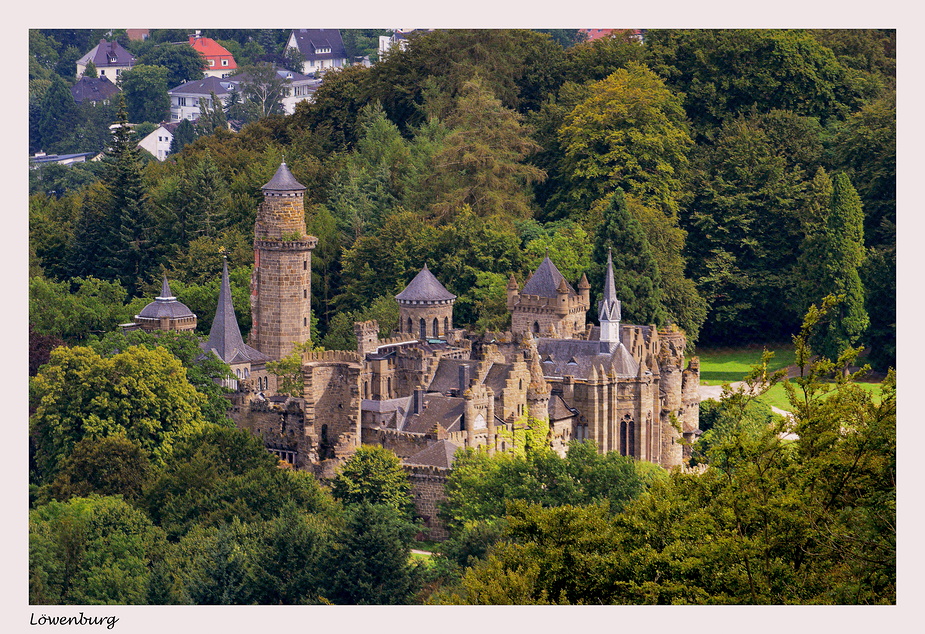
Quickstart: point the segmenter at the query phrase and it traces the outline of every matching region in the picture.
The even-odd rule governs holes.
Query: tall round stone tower
[[[304,211],[304,193],[306,188],[295,179],[286,164],[282,163],[273,178],[262,187],[264,201],[258,208],[254,239],[255,265],[251,287],[252,327],[249,339],[250,345],[275,360],[285,357],[299,344],[310,340],[311,252],[318,240],[306,234]]]

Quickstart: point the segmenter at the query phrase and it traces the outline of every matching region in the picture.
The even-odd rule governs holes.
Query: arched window
[[[392,398],[392,394],[391,377],[387,377],[387,398]]]
[[[446,335],[450,329],[449,325],[449,321],[448,317],[444,317],[444,330],[443,328],[444,335]]]
[[[438,330],[439,328],[438,321],[439,320],[435,317],[432,322],[432,335],[436,338],[439,334]]]
[[[621,455],[635,457],[636,453],[635,448],[635,423],[627,414],[620,423],[620,451]]]
[[[539,334],[540,330],[540,326],[539,326],[538,322],[535,321],[532,329],[534,334]]]
[[[420,339],[425,339],[427,338],[426,329],[426,323],[424,319],[422,318],[421,317],[419,321]]]
[[[411,318],[410,317],[408,318],[407,331],[409,333],[413,333],[413,323]]]

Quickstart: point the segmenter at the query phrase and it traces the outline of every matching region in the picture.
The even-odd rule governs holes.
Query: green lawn
[[[718,385],[739,381],[760,361],[765,347],[759,346],[750,346],[738,348],[708,348],[698,349],[696,353],[700,358],[701,385]],[[775,354],[768,368],[773,371],[791,365],[795,362],[793,344],[767,345],[768,350]]]
[[[741,381],[754,365],[760,361],[764,347],[749,346],[740,348],[706,348],[697,350],[701,365],[701,385],[719,385]],[[793,346],[788,344],[766,346],[768,350],[775,353],[768,368],[772,371],[786,367],[795,363]],[[763,395],[760,400],[772,406],[789,411],[790,406],[784,386],[780,383],[775,385]],[[867,390],[877,397],[880,390],[879,383],[858,383],[863,389]]]

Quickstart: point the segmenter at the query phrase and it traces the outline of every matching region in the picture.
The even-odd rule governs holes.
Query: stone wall
[[[362,445],[370,444],[379,445],[394,452],[400,459],[408,458],[422,451],[435,442],[436,438],[432,435],[417,434],[393,430],[362,427]]]
[[[448,473],[447,469],[430,466],[404,465],[409,480],[411,484],[416,513],[422,518],[425,527],[420,536],[424,539],[434,541],[443,541],[448,538],[448,531],[438,516],[440,502],[446,498],[444,488]]]

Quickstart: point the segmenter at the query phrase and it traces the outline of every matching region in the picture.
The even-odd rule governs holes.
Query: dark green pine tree
[[[33,145],[48,153],[59,153],[74,152],[79,150],[75,145],[74,131],[80,122],[79,110],[67,85],[61,77],[55,76],[53,82],[46,92],[39,109],[40,115],[36,129],[38,136]]]
[[[214,237],[218,231],[225,226],[224,212],[230,207],[230,195],[221,172],[210,154],[206,154],[197,160],[181,185],[184,201],[181,217],[185,230],[184,241],[187,242],[200,237]]]
[[[828,323],[823,327],[813,343],[813,348],[822,355],[834,359],[846,348],[855,345],[871,323],[865,307],[865,292],[859,272],[865,256],[863,225],[864,220],[861,200],[846,174],[837,174],[833,180],[831,203],[820,239],[824,258],[819,263],[822,268],[820,278],[821,284],[817,294],[819,303],[827,295],[843,296],[842,301],[835,308]]]
[[[188,120],[184,118],[175,129],[171,143],[169,154],[176,154],[180,152],[184,146],[196,139],[196,132],[192,123]]]
[[[124,97],[120,94],[116,125],[114,129],[111,146],[107,152],[108,168],[102,181],[109,187],[112,197],[112,206],[104,227],[105,242],[99,246],[104,278],[119,280],[132,297],[147,273],[154,257],[150,236],[151,226],[148,199],[143,180],[141,156],[134,133],[127,123],[127,113]]]
[[[617,297],[622,303],[622,318],[629,323],[662,325],[667,320],[661,294],[661,280],[658,266],[641,224],[628,210],[623,190],[618,188],[603,213],[603,217],[595,239],[592,257],[594,264],[590,282],[594,293],[598,295],[603,287],[608,250],[612,252],[615,286]],[[596,311],[594,302],[591,309]]]

